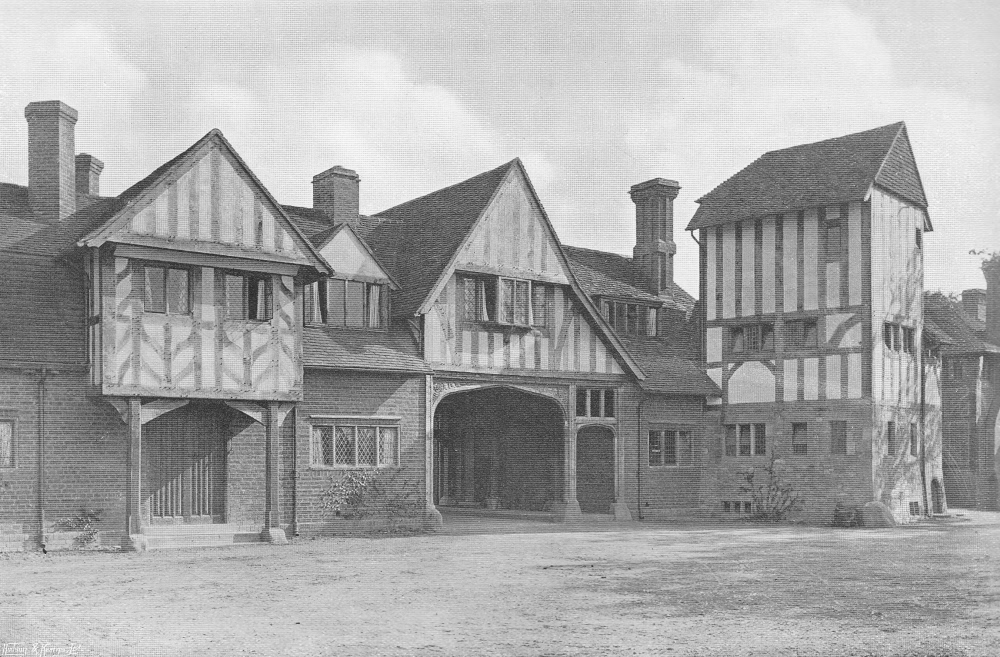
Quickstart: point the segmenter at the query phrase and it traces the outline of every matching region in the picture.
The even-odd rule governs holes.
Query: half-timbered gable
[[[95,346],[94,380],[105,394],[262,399],[293,399],[301,397],[301,312],[297,308],[296,278],[325,268],[323,261],[218,131],[212,131],[189,149],[119,196],[112,212],[78,244],[91,250],[86,260],[93,282],[91,303],[94,318],[91,339]]]

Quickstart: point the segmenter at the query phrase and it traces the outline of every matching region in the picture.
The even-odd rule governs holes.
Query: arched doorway
[[[934,514],[944,514],[944,490],[939,480],[935,478],[931,483],[932,510]]]
[[[576,461],[577,465],[577,498],[581,511],[593,513],[609,513],[615,500],[614,482],[614,452],[615,438],[612,430],[604,426],[588,426],[581,429],[577,435]]]
[[[548,398],[507,387],[488,387],[450,394],[438,404],[434,414],[434,440],[435,462],[434,500],[437,505],[541,511],[563,498],[564,416],[558,403]]]

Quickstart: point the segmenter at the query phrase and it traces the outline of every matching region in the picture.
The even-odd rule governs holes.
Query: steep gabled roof
[[[1000,354],[1000,345],[996,345],[985,336],[984,324],[966,313],[961,303],[949,298],[940,292],[924,293],[924,309],[925,329],[929,326],[933,334],[943,334],[947,340],[937,339],[942,343],[941,349],[944,354],[978,354],[989,353]]]
[[[661,296],[653,295],[639,287],[636,283],[632,259],[618,254],[578,247],[563,246],[574,275],[586,293],[593,297],[610,297],[632,299],[658,306],[662,305],[687,312],[693,307],[695,300],[679,286],[671,282]]]
[[[904,123],[899,122],[870,130],[823,141],[768,152],[728,179],[697,201],[700,205],[686,229],[692,230],[765,215],[845,202],[865,200],[873,186],[878,186],[926,210],[927,202]]]
[[[491,201],[506,176],[520,162],[515,159],[497,168],[478,175],[459,183],[377,213],[371,222],[361,223],[359,233],[378,255],[380,260],[397,280],[403,281],[403,290],[394,300],[394,310],[403,315],[414,315],[441,277],[456,252]]]
[[[565,253],[520,159],[516,158],[506,164],[453,185],[381,212],[370,218],[359,218],[358,233],[373,249],[379,260],[401,284],[402,289],[393,300],[393,311],[404,317],[418,314],[443,285],[454,266],[455,258],[490,205],[508,176],[519,172],[526,184],[528,193],[537,205],[544,228],[555,244],[555,254],[567,273],[570,285],[577,299],[604,339],[614,347],[627,370],[642,381],[645,375],[577,281]]]
[[[157,168],[147,176],[124,191],[109,203],[103,205],[101,211],[87,220],[86,225],[89,229],[76,243],[81,246],[97,246],[112,237],[127,221],[129,209],[151,201],[162,185],[176,180],[192,166],[203,150],[213,145],[225,151],[250,179],[257,192],[264,197],[291,231],[292,239],[296,241],[311,265],[323,272],[329,272],[329,266],[311,243],[289,217],[283,207],[277,202],[218,129],[213,129],[187,149]]]

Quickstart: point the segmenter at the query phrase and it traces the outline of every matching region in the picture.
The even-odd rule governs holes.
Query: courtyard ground
[[[0,554],[0,645],[11,654],[39,654],[43,642],[51,654],[102,655],[462,655],[1000,655],[1000,515],[958,511],[955,517],[889,530],[854,530],[791,526],[606,523],[573,528],[528,521],[477,523],[467,518],[450,518],[446,532],[402,537],[297,539],[292,545],[161,551],[142,555],[91,552]]]

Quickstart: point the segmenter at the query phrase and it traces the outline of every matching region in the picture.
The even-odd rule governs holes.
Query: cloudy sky
[[[658,176],[677,179],[683,187],[676,204],[677,280],[690,291],[697,291],[697,253],[685,228],[697,198],[764,152],[905,120],[928,196],[935,232],[926,238],[927,288],[953,291],[985,285],[971,248],[1000,249],[1000,22],[1000,3],[926,1],[721,2],[593,3],[346,3],[20,2],[0,0],[0,180],[27,183],[25,104],[35,100],[61,99],[79,110],[76,147],[105,161],[101,190],[115,195],[215,127],[220,128],[272,193],[285,204],[311,204],[311,176],[337,163],[356,169],[362,178],[362,212],[375,212],[521,157],[563,242],[630,254],[634,239],[633,209],[626,192],[631,184]]]

